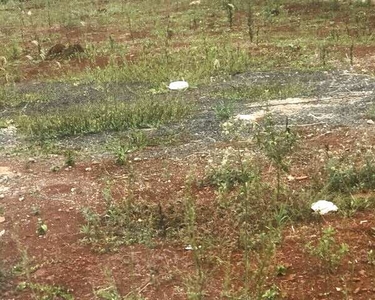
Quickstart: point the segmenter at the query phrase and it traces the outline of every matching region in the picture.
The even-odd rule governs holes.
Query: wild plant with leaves
[[[281,174],[289,171],[289,163],[288,156],[292,153],[297,141],[297,134],[289,128],[288,119],[286,121],[285,128],[278,129],[275,123],[269,115],[265,120],[264,124],[258,126],[254,137],[257,145],[264,152],[265,156],[269,159],[276,169],[276,178],[277,182],[276,193],[276,200],[279,201],[280,199],[281,183]]]

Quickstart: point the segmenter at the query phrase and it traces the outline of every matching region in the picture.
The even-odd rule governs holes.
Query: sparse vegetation
[[[142,100],[135,103],[125,103],[110,101],[104,104],[100,103],[92,106],[82,106],[74,107],[61,111],[48,114],[39,115],[21,116],[17,121],[20,130],[32,137],[44,139],[93,133],[105,131],[113,131],[126,130],[132,128],[147,128],[154,127],[167,122],[176,121],[187,116],[191,111],[191,107],[181,100],[171,99],[168,101],[155,101],[151,100]]]
[[[309,89],[302,84],[286,84],[286,85],[274,83],[275,84],[262,84],[251,86],[236,86],[214,93],[214,97],[219,99],[243,102],[256,102],[269,100],[276,99],[282,99],[296,97],[302,95],[309,95]]]
[[[335,229],[331,227],[323,228],[322,235],[315,246],[313,243],[308,243],[306,247],[310,254],[316,257],[320,260],[321,267],[329,272],[333,272],[340,264],[342,259],[348,254],[349,250],[348,245],[344,243],[338,244],[335,239],[335,235],[336,233]]]
[[[346,160],[342,161],[332,159],[327,166],[328,176],[329,176],[328,180],[327,189],[331,191],[346,193],[350,193],[354,191],[364,191],[373,190],[375,187],[375,167],[374,158],[371,153],[365,156],[363,162],[356,164],[354,162]]]
[[[87,1],[0,0],[0,210],[0,299],[101,299],[105,300],[182,299],[312,299],[318,297],[337,299],[371,298],[373,290],[370,279],[374,268],[374,221],[375,162],[373,152],[373,124],[375,108],[370,104],[375,86],[374,74],[373,59],[375,16],[372,1],[271,0]],[[310,204],[319,199],[328,199],[338,206],[338,212],[329,216],[313,214]],[[177,91],[168,89],[172,81],[187,80],[189,88]]]

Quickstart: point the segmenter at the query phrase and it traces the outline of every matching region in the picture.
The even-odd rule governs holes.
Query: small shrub
[[[37,235],[41,236],[46,234],[48,230],[48,227],[46,223],[40,218],[38,218],[37,227],[36,231]]]
[[[219,165],[214,164],[213,162],[208,166],[205,179],[203,181],[204,184],[208,184],[213,186],[217,188],[222,192],[226,192],[232,190],[236,186],[241,185],[250,180],[254,174],[253,175],[253,170],[250,165],[246,164],[242,164],[237,155],[231,151],[234,149],[228,149],[224,155]]]
[[[271,117],[267,117],[265,122],[263,126],[259,126],[259,127],[255,135],[255,139],[257,144],[264,153],[269,160],[275,165],[276,171],[276,178],[277,182],[276,193],[276,200],[278,201],[280,196],[281,182],[281,176],[282,172],[286,172],[289,170],[289,166],[288,155],[290,155],[294,149],[297,139],[297,134],[291,130],[288,126],[288,120],[287,118],[285,129],[283,130],[278,130],[274,122]]]
[[[111,196],[109,191],[105,191],[104,196],[106,203],[106,210],[102,213],[98,213],[87,208],[82,211],[84,217],[86,222],[81,227],[81,231],[84,235],[83,242],[91,245],[96,252],[105,252],[116,251],[121,245],[129,245],[138,243],[148,245],[150,248],[153,244],[153,238],[158,237],[173,237],[184,225],[183,209],[177,210],[172,207],[163,208],[160,204],[151,204],[147,202],[139,200],[135,201],[130,197],[115,201]]]
[[[75,164],[75,156],[74,151],[70,150],[67,150],[64,155],[65,155],[65,165],[69,167],[73,167]]]
[[[215,107],[215,114],[218,120],[223,121],[227,120],[232,116],[233,112],[233,105],[231,102],[227,101],[220,101]]]
[[[329,191],[335,192],[348,193],[355,191],[367,191],[375,189],[375,161],[373,155],[367,155],[363,164],[357,165],[353,163],[348,163],[347,161],[341,162],[337,160],[330,160],[327,166],[328,180],[327,187]]]
[[[124,146],[120,146],[118,147],[117,147],[114,153],[116,158],[116,164],[122,166],[126,164],[129,150]]]
[[[363,211],[369,208],[374,206],[375,202],[375,198],[373,197],[359,197],[351,195],[347,195],[349,196],[337,197],[339,198],[337,202],[339,205],[340,209],[343,213],[344,215],[349,217],[353,215],[358,211]]]
[[[349,252],[349,248],[347,244],[343,243],[339,245],[336,241],[334,237],[336,233],[335,229],[330,226],[322,230],[323,234],[316,245],[311,242],[306,245],[308,252],[312,255],[316,257],[321,261],[322,267],[328,270],[328,272],[333,272],[340,264],[342,260]]]

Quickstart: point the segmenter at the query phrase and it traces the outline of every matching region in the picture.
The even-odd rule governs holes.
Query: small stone
[[[3,231],[0,231],[0,237],[1,237],[5,234],[5,230],[1,230]]]
[[[73,210],[75,208],[73,207],[69,207],[69,210]]]
[[[4,194],[0,194],[0,199],[4,199],[5,198]]]
[[[361,276],[366,276],[366,271],[364,270],[360,270],[359,273]]]
[[[89,167],[85,168],[86,173],[87,172],[89,172],[93,169],[90,167]]]
[[[366,121],[368,123],[366,124],[373,125],[375,124],[375,122],[373,120],[370,119]]]
[[[54,166],[49,169],[53,172],[58,172],[60,169],[60,167],[58,166]]]
[[[30,163],[36,163],[36,159],[34,158],[29,158],[28,161]]]
[[[22,195],[20,198],[19,196],[19,201],[23,201],[25,199]]]
[[[5,222],[5,218],[1,216],[0,217],[0,223],[1,223]]]
[[[138,157],[134,158],[134,161],[141,161],[142,159]]]
[[[71,191],[73,194],[76,190],[77,189],[73,187],[72,189],[71,187]]]

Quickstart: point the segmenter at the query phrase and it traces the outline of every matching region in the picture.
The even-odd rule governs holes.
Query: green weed
[[[46,234],[48,230],[48,227],[46,223],[40,218],[38,218],[37,227],[36,232],[38,236],[42,236]]]
[[[103,194],[106,202],[106,209],[104,213],[97,213],[88,208],[84,209],[82,212],[85,219],[85,224],[81,226],[81,231],[84,235],[83,242],[91,245],[95,251],[101,252],[116,251],[120,246],[140,243],[152,247],[154,238],[159,237],[173,237],[180,229],[183,225],[183,210],[177,211],[172,207],[163,208],[161,205],[152,204],[139,200],[136,201],[130,197],[117,201],[114,200],[108,190]]]
[[[255,135],[255,139],[257,144],[264,153],[269,160],[273,163],[276,169],[276,178],[277,182],[276,193],[276,201],[278,202],[280,198],[281,186],[281,176],[282,172],[287,172],[289,169],[288,155],[290,155],[294,149],[297,139],[297,134],[291,130],[288,126],[288,119],[284,130],[278,130],[275,125],[274,121],[269,117],[265,120],[264,126],[259,127]]]
[[[120,131],[132,128],[146,128],[155,127],[161,124],[178,120],[187,116],[192,111],[192,107],[181,100],[175,99],[169,99],[169,101],[157,101],[153,99],[146,99],[133,103],[129,103],[110,101],[106,103],[101,103],[89,105],[83,105],[75,107],[71,107],[65,110],[39,115],[21,116],[16,121],[20,131],[34,138],[43,139],[70,136],[108,131]]]
[[[26,290],[24,289],[29,289],[33,291],[34,295],[36,295],[36,299],[45,300],[53,300],[58,299],[69,300],[73,300],[75,299],[66,289],[61,287],[43,284],[28,282],[22,282],[18,284],[17,289],[19,291]]]
[[[68,150],[64,153],[65,159],[65,165],[69,167],[73,167],[75,165],[76,161],[76,155],[74,151],[72,150]]]
[[[329,272],[333,272],[340,264],[342,260],[349,252],[349,248],[347,244],[338,244],[335,239],[336,230],[330,226],[323,229],[322,236],[315,245],[311,242],[306,245],[308,252],[319,259],[323,268]]]
[[[329,161],[327,166],[328,180],[327,187],[328,191],[344,193],[349,193],[353,191],[367,191],[375,189],[375,166],[374,157],[371,155],[365,155],[364,162],[357,165],[351,162],[337,160],[333,159]]]

